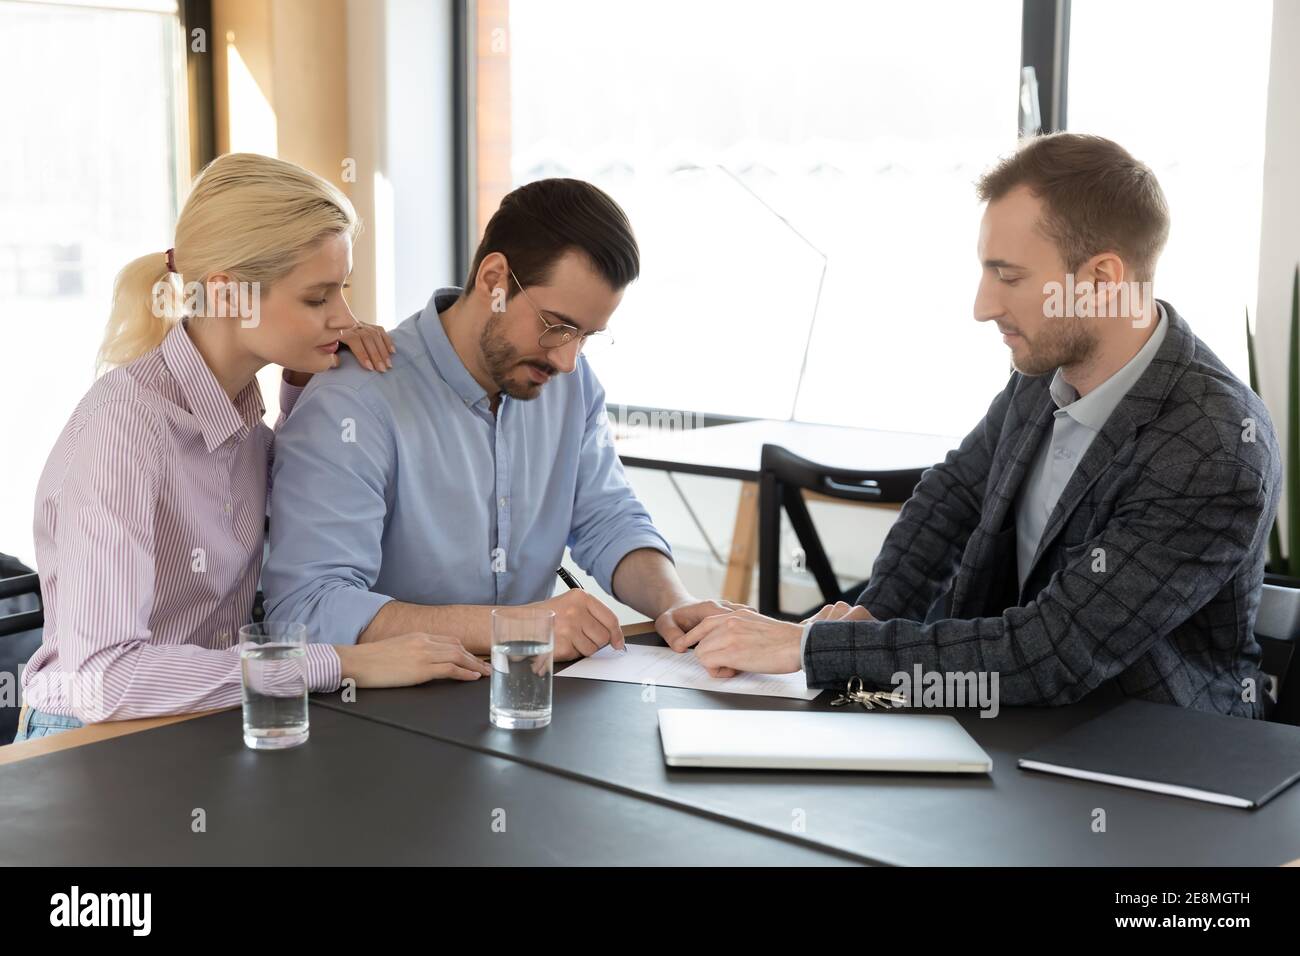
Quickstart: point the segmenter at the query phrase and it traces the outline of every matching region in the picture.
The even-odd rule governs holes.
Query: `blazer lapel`
[[[954,615],[959,613],[969,595],[974,578],[985,571],[995,556],[989,552],[1008,523],[1011,507],[1052,417],[1053,404],[1043,381],[1030,380],[1015,394],[1009,414],[1015,416],[1008,424],[1004,439],[998,442],[990,468],[989,482],[992,490],[985,495],[985,508],[963,556],[961,572],[956,577],[951,590],[951,608]]]
[[[1174,384],[1190,363],[1195,347],[1194,338],[1181,317],[1169,304],[1162,302],[1168,324],[1164,340],[1146,370],[1116,407],[1082,458],[1052,512],[1039,542],[1033,561],[1024,576],[1026,581],[1045,552],[1050,547],[1093,484],[1134,440],[1137,430],[1157,416]]]
[[[1024,414],[1018,437],[1014,437],[1003,446],[1010,451],[1009,457],[996,456],[990,479],[995,489],[989,508],[982,516],[980,524],[986,531],[997,532],[1007,525],[1010,511],[1042,440],[1051,424],[1054,406],[1045,388],[1035,387],[1022,391]]]

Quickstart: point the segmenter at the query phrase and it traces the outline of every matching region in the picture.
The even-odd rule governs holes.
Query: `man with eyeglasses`
[[[589,183],[548,178],[509,193],[488,224],[463,289],[438,289],[425,309],[393,330],[394,353],[382,375],[370,375],[350,356],[336,370],[315,376],[276,435],[269,554],[263,575],[268,619],[305,622],[312,640],[336,643],[367,642],[417,632],[451,636],[473,653],[489,653],[493,606],[541,604],[555,611],[556,659],[569,659],[623,643],[616,615],[592,594],[576,588],[551,598],[564,548],[610,594],[653,619],[664,636],[678,636],[724,606],[691,597],[678,578],[668,546],[628,484],[610,438],[603,390],[582,354],[613,344],[607,327],[625,289],[639,274],[639,252],[629,222],[614,200]]]

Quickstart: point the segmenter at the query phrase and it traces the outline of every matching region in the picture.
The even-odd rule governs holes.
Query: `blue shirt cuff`
[[[382,607],[394,599],[390,596],[350,586],[342,586],[333,589],[320,596],[314,611],[310,616],[317,627],[308,626],[308,640],[313,643],[354,644]]]
[[[597,581],[607,594],[615,595],[613,587],[613,575],[618,565],[627,555],[636,550],[647,548],[659,551],[665,555],[669,561],[673,561],[672,551],[664,538],[654,531],[640,531],[619,539],[606,547],[593,563],[592,567],[585,569]]]
[[[811,629],[814,623],[810,621],[808,624],[804,625],[801,637],[800,646],[800,667],[803,668],[805,658],[807,643],[809,639]]]

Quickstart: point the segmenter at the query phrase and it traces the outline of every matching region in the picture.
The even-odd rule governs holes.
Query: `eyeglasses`
[[[510,275],[529,304],[536,313],[544,328],[538,340],[539,347],[546,350],[551,350],[565,347],[576,338],[579,340],[579,351],[589,350],[593,352],[601,352],[614,344],[613,336],[606,331],[596,331],[584,332],[576,327],[566,323],[549,321],[528,295],[521,283],[510,268]]]

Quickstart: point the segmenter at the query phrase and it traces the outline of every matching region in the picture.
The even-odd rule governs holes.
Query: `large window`
[[[1210,0],[1091,0],[1071,6],[1067,126],[1070,130],[1102,134],[1120,143],[1153,168],[1171,205],[1171,235],[1156,276],[1155,295],[1172,303],[1207,344],[1243,381],[1247,375],[1244,311],[1256,312],[1264,148],[1272,11],[1271,0],[1245,0],[1228,8]]]
[[[884,4],[815,0],[801,4],[736,0],[603,3],[598,0],[479,0],[478,228],[507,188],[541,177],[572,174],[604,186],[628,210],[643,246],[644,268],[616,321],[618,348],[597,362],[611,402],[949,434],[964,433],[1006,377],[1006,349],[970,316],[977,271],[973,252],[979,212],[971,184],[995,158],[1013,148],[1022,16],[1021,0]],[[1272,0],[1244,0],[1225,18],[1216,0],[1089,0],[1063,7],[1066,129],[1109,135],[1154,168],[1170,200],[1174,228],[1155,285],[1231,368],[1245,376],[1244,313],[1255,309]]]
[[[189,166],[184,141],[178,140],[182,53],[175,3],[99,4],[99,8],[0,0],[0,87],[6,91],[5,142],[0,161],[0,306],[5,344],[0,350],[0,375],[6,397],[5,464],[0,473],[0,549],[32,563],[32,505],[36,484],[48,453],[75,404],[94,379],[94,359],[108,316],[114,274],[132,258],[168,246],[176,215],[179,176]]]
[[[629,289],[614,325],[617,347],[596,361],[611,403],[948,434],[963,434],[983,412],[976,395],[992,397],[1010,371],[1000,338],[971,318],[978,273],[975,251],[979,212],[972,185],[983,169],[1015,146],[1020,47],[1021,0],[937,0],[923,4],[866,4],[849,0],[610,3],[599,0],[480,0],[480,12],[499,19],[479,35],[479,186],[491,189],[561,174],[587,179],[608,190],[628,211],[643,248],[643,277]],[[508,170],[485,170],[495,156],[508,159]],[[500,197],[479,202],[481,217]]]

